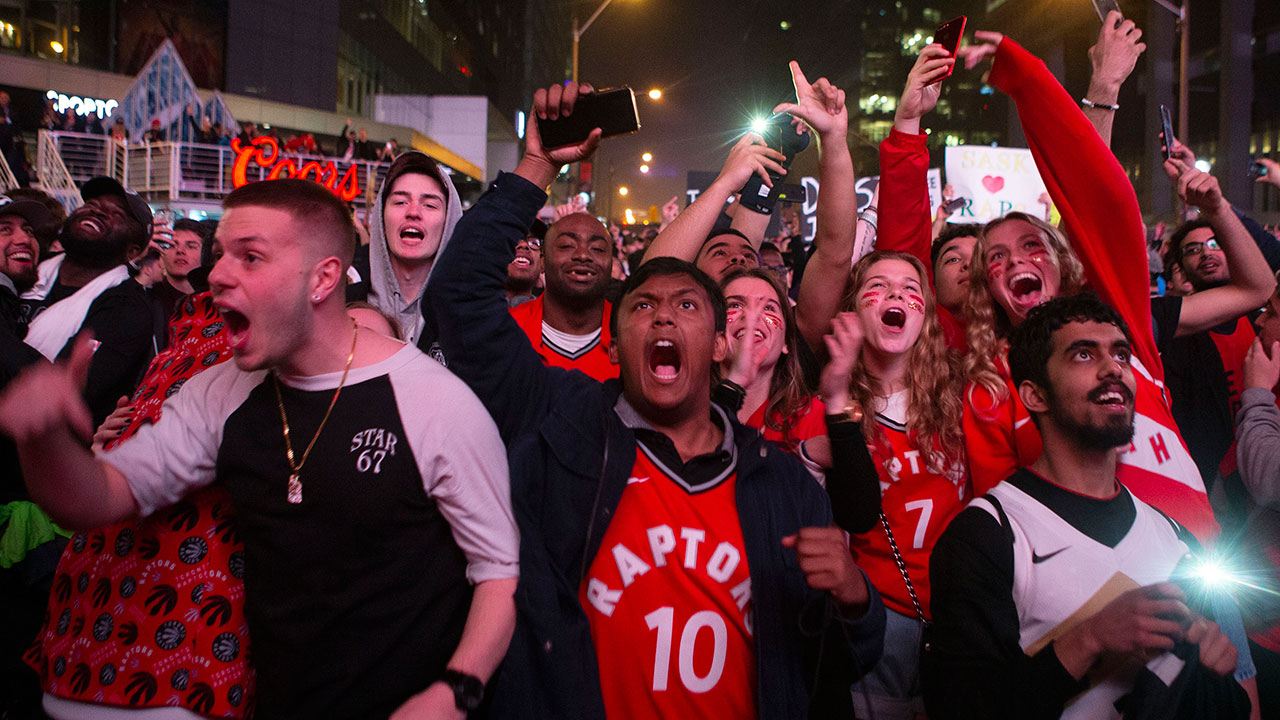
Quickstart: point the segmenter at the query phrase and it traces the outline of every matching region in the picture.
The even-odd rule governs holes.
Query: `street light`
[[[627,196],[629,192],[628,187],[624,186],[620,186],[618,189],[618,194],[621,196]]]
[[[662,91],[656,88],[649,91],[648,95],[651,100],[660,100],[662,96]]]
[[[639,169],[642,174],[647,174],[650,170],[650,166],[646,164],[642,164]]]
[[[653,161],[653,156],[651,152],[646,152],[642,154],[642,160],[646,163]]]
[[[52,50],[56,53],[60,55],[64,52],[64,45],[60,42],[56,40],[50,42],[50,46]]]
[[[579,59],[579,46],[580,38],[603,11],[610,5],[613,0],[604,0],[586,22],[580,26],[575,12],[573,19],[572,32],[573,43],[572,46],[572,79],[576,84],[578,81]]]

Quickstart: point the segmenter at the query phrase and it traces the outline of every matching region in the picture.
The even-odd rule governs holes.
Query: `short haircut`
[[[1091,322],[1114,325],[1132,344],[1132,336],[1126,323],[1116,310],[1090,290],[1075,295],[1055,298],[1032,309],[1023,322],[1011,334],[1008,355],[1008,362],[1014,386],[1020,386],[1023,381],[1030,380],[1042,389],[1050,389],[1047,366],[1053,351],[1052,336],[1066,324]]]
[[[1207,219],[1200,218],[1185,223],[1178,227],[1169,239],[1165,259],[1166,268],[1174,263],[1181,263],[1182,247],[1188,235],[1195,230],[1202,228],[1213,229],[1211,224]]]
[[[752,243],[749,237],[739,230],[732,228],[714,229],[706,238],[699,249],[699,255],[706,246],[712,241],[720,237],[731,235],[738,237],[747,242],[754,250],[754,243]]]
[[[356,233],[351,216],[343,202],[323,185],[310,180],[291,178],[253,182],[235,189],[223,201],[222,205],[225,210],[248,206],[262,207],[284,210],[298,223],[306,226],[313,232],[297,233],[299,238],[319,238],[324,244],[324,256],[337,256],[346,269],[353,259],[357,241]]]
[[[782,258],[784,265],[790,268],[791,261],[787,254],[783,253],[779,247],[774,242],[764,241],[759,249],[758,254],[762,256],[765,252],[777,252]]]
[[[959,237],[970,237],[979,238],[983,230],[983,226],[976,224],[948,224],[934,241],[931,246],[930,255],[930,267],[936,272],[937,265],[940,254],[947,243]]]
[[[180,218],[173,223],[172,229],[174,232],[179,231],[187,231],[196,234],[203,244],[209,235],[207,226],[203,223],[189,218]]]
[[[627,296],[649,280],[656,277],[683,275],[687,276],[703,289],[711,304],[717,332],[723,332],[726,327],[726,302],[720,287],[706,274],[691,263],[671,257],[657,257],[633,269],[632,273],[623,284],[618,297],[618,305],[620,306]],[[617,337],[620,307],[614,307],[610,315],[610,332],[612,336]]]

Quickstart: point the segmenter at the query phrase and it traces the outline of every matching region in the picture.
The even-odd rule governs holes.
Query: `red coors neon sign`
[[[323,163],[313,160],[306,161],[299,168],[298,161],[292,158],[281,158],[278,141],[274,138],[266,136],[253,139],[248,146],[242,145],[237,137],[232,140],[231,147],[236,156],[232,171],[232,183],[236,189],[251,182],[246,175],[251,162],[264,169],[270,168],[265,179],[272,180],[284,177],[306,179],[313,176],[314,181],[325,186],[344,201],[351,202],[361,193],[357,177],[357,164],[352,164],[339,179],[339,172],[333,160]]]

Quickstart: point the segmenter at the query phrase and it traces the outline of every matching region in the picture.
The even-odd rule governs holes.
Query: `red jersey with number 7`
[[[606,714],[610,719],[713,718],[720,720],[756,717],[756,666],[751,624],[751,581],[735,497],[736,477],[732,472],[713,486],[687,487],[681,479],[668,476],[639,446],[631,476],[579,593],[590,624]]]
[[[884,440],[870,445],[872,456],[879,470],[883,514],[889,525],[926,619],[930,618],[929,556],[938,539],[950,521],[965,505],[969,498],[968,478],[962,462],[947,461],[942,468],[931,468],[925,453],[918,448],[905,425],[879,413],[876,418]],[[918,616],[882,523],[867,532],[851,536],[851,548],[856,562],[866,573],[881,595],[887,607],[910,618]]]

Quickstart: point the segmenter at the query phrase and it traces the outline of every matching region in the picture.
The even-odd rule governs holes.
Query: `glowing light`
[[[61,42],[55,40],[50,42],[50,46],[53,51],[58,54],[62,54],[65,48]]]
[[[660,100],[663,94],[660,89],[655,88],[650,90],[648,94],[649,98],[653,100]]]
[[[626,208],[624,215],[626,224],[631,225],[635,224],[636,220],[632,208]]]
[[[1208,173],[1211,169],[1211,166],[1209,162],[1205,160],[1197,160],[1195,163],[1195,168],[1202,172]]]
[[[621,186],[617,189],[620,196],[627,196],[629,192],[629,188],[625,186]]]
[[[653,156],[651,152],[646,152],[641,155],[643,161],[647,163],[653,161]]]
[[[1233,576],[1227,568],[1220,563],[1213,560],[1206,560],[1197,566],[1194,572],[1196,577],[1209,589],[1221,588],[1235,583]]]
[[[650,166],[646,164],[642,164],[639,169],[641,173],[646,174],[650,171]]]
[[[782,20],[779,24],[780,29],[786,31],[784,30],[789,30],[791,26],[790,22],[786,20]]]
[[[758,117],[753,119],[750,124],[751,131],[761,135],[767,128],[767,119]]]

